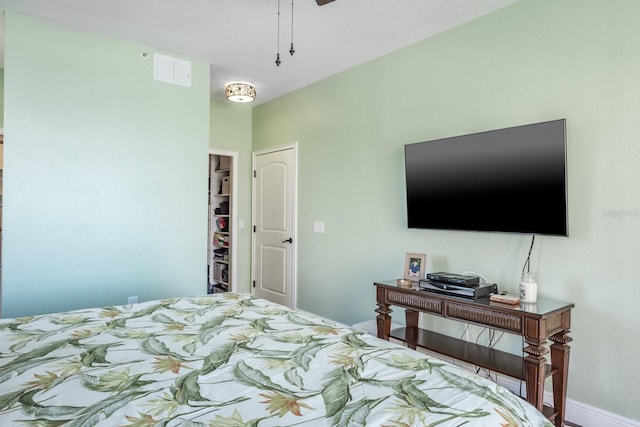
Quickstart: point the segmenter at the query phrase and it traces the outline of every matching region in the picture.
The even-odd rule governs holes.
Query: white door
[[[295,259],[296,247],[295,224],[296,202],[296,146],[291,146],[273,151],[254,154],[254,183],[253,187],[254,227],[253,253],[254,295],[290,307],[295,308]]]

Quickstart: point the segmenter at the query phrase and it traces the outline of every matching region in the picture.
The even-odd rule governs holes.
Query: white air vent
[[[154,54],[154,80],[190,87],[191,85],[191,62],[164,55]]]

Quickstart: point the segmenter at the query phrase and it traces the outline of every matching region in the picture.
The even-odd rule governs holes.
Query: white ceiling
[[[317,6],[315,0],[295,0],[293,11],[293,40],[296,54],[290,57],[291,25],[291,0],[280,0],[280,67],[275,66],[277,47],[278,0],[0,0],[0,9],[9,9],[40,17],[67,27],[100,34],[205,61],[211,64],[211,94],[223,100],[224,84],[231,81],[249,81],[257,87],[257,105],[441,32],[513,3],[518,0],[338,0],[323,6]]]

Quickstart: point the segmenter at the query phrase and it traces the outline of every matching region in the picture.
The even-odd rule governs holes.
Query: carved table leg
[[[566,344],[573,340],[567,335],[569,331],[565,330],[548,338],[555,343],[551,345],[551,362],[552,366],[556,371],[552,378],[553,388],[554,408],[557,414],[555,420],[555,425],[558,427],[564,426],[568,373],[570,346]]]
[[[406,331],[406,335],[407,343],[408,347],[415,350],[417,346],[418,332],[418,326],[419,312],[413,310],[405,309]]]
[[[525,364],[525,375],[526,383],[527,401],[533,405],[542,413],[543,407],[544,385],[546,375],[546,358],[543,356],[550,351],[544,345],[546,341],[538,342],[533,342],[526,340],[528,346],[523,349],[527,355],[524,360]]]
[[[389,306],[386,302],[385,293],[384,289],[377,288],[377,302],[378,308],[375,310],[378,314],[376,318],[377,320],[377,336],[382,339],[389,340],[391,323],[391,318],[390,314],[392,311]]]

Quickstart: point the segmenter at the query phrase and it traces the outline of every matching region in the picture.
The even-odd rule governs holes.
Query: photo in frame
[[[407,252],[405,260],[404,278],[413,281],[418,281],[425,278],[426,254],[408,253]]]

